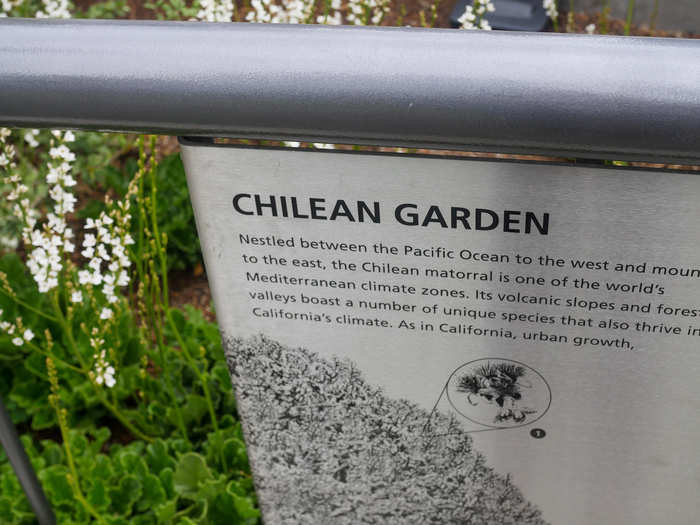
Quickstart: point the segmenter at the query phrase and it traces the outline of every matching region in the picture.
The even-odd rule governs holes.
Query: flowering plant
[[[462,29],[474,29],[491,30],[491,26],[485,17],[486,13],[493,12],[495,11],[495,6],[491,0],[474,0],[472,5],[467,5],[464,13],[458,20]]]
[[[106,197],[104,208],[81,224],[76,218],[80,182],[74,173],[77,158],[71,148],[76,138],[72,132],[54,131],[47,140],[47,162],[42,173],[48,186],[47,203],[31,198],[32,189],[18,170],[16,145],[23,134],[1,129],[0,150],[5,197],[21,227],[22,256],[12,253],[0,258],[0,378],[0,394],[7,402],[14,421],[32,432],[56,431],[62,446],[49,439],[37,445],[25,435],[25,443],[60,522],[159,523],[199,516],[216,523],[216,516],[224,516],[233,523],[255,523],[258,517],[242,437],[216,326],[204,319],[199,311],[189,308],[186,314],[170,307],[167,276],[166,235],[161,233],[156,213],[158,164],[141,138],[137,171],[121,196]],[[0,456],[0,509],[11,523],[24,523],[30,514],[16,479],[5,460]],[[137,458],[145,450],[154,457],[145,461]],[[39,147],[44,139],[31,133]],[[132,221],[139,235],[130,234]],[[106,469],[96,474],[95,463]]]

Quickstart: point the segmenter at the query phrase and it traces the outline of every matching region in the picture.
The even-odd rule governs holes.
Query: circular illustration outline
[[[548,411],[552,402],[552,391],[550,385],[541,373],[531,366],[519,361],[507,358],[495,357],[485,357],[472,360],[461,365],[455,369],[450,375],[445,386],[445,391],[448,401],[454,410],[460,415],[473,423],[494,429],[501,429],[518,428],[533,424],[544,416]],[[547,388],[549,396],[548,404],[539,416],[532,420],[518,425],[506,426],[491,425],[477,421],[464,414],[454,403],[450,396],[450,384],[454,375],[461,369],[473,363],[481,361],[489,361],[487,360],[500,361],[504,361],[518,364],[523,366],[537,374],[542,380]]]

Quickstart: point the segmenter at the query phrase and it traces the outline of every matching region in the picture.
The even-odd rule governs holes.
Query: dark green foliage
[[[156,173],[158,193],[157,200],[157,217],[162,231],[167,237],[167,253],[169,269],[182,270],[194,267],[197,263],[201,262],[201,254],[199,241],[194,220],[194,214],[190,201],[184,167],[178,153],[162,158]],[[145,196],[149,196],[148,185]]]
[[[201,262],[201,251],[194,219],[194,214],[190,201],[184,167],[178,153],[163,158],[158,165],[156,172],[157,197],[156,212],[161,231],[167,238],[167,252],[168,266],[170,270],[183,270],[190,269]],[[121,197],[126,193],[128,184],[138,169],[137,162],[134,158],[128,158],[120,169],[110,165],[105,165],[92,169],[90,180],[92,185],[116,196]],[[79,218],[95,217],[106,207],[100,200],[91,200],[78,213]],[[132,220],[132,236],[137,237],[139,225],[137,220]],[[150,182],[148,179],[144,189],[146,198],[150,198]]]
[[[110,524],[140,524],[194,523],[203,524],[253,524],[259,517],[241,429],[237,419],[236,406],[216,325],[206,320],[198,310],[187,306],[185,311],[173,311],[177,325],[187,347],[201,350],[195,353],[196,366],[207,372],[209,387],[220,431],[218,436],[212,426],[201,386],[188,367],[179,348],[166,345],[165,354],[178,394],[189,435],[189,443],[179,434],[171,400],[158,367],[153,362],[145,368],[139,357],[151,353],[138,338],[134,318],[129,310],[119,312],[118,329],[106,336],[106,346],[116,348],[118,381],[108,394],[120,403],[128,417],[155,438],[151,443],[136,439],[99,403],[94,390],[84,375],[61,370],[61,403],[68,411],[70,443],[82,491],[89,504]],[[67,477],[69,469],[57,426],[55,413],[48,401],[49,384],[43,356],[12,345],[9,336],[2,334],[0,338],[0,393],[21,433],[24,444],[60,523],[91,523],[91,518],[76,499]],[[6,457],[0,451],[0,523],[33,524],[33,515]],[[37,292],[15,254],[0,258],[0,268],[17,287],[19,299],[49,312],[46,295]],[[0,308],[5,318],[21,315],[36,331],[50,329],[60,338],[60,330],[51,322],[23,309],[0,293]],[[88,345],[87,336],[80,336],[78,346]],[[54,351],[59,354],[62,350],[57,344]]]

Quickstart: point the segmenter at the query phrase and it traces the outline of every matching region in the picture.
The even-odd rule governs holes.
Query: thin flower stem
[[[122,414],[118,407],[107,400],[102,389],[91,380],[89,381],[99,400],[125,427],[137,437],[148,442],[153,442],[153,438],[142,432]],[[73,335],[71,326],[67,323],[59,304],[57,294],[52,294],[53,303],[58,319],[58,321],[61,325],[68,340],[71,350],[78,360],[84,373],[88,374],[90,369],[79,350]]]
[[[68,431],[65,421],[65,414],[61,413],[62,410],[58,404],[59,402],[57,398],[56,405],[54,408],[56,412],[65,452],[70,472],[69,482],[76,498],[82,504],[85,509],[98,523],[107,525],[107,523],[87,500],[84,496],[80,487],[78,474],[76,469],[69,438]]]
[[[98,397],[103,405],[110,410],[115,417],[136,437],[149,443],[154,442],[154,438],[146,434],[141,431],[121,413],[117,406],[113,404],[104,397],[104,395],[95,384],[91,380],[91,383],[98,394]]]
[[[156,168],[157,164],[154,155],[150,168],[151,190],[151,225],[157,254],[160,265],[162,288],[158,296],[161,303],[161,307],[182,351],[187,363],[199,379],[206,401],[214,430],[221,443],[221,435],[208,384],[208,374],[200,370],[190,352],[173,318],[169,304],[169,298],[167,274],[167,262],[165,248],[162,244],[161,236],[159,231],[156,210],[157,187],[156,182]],[[219,448],[222,468],[226,468],[225,458],[223,454],[223,449]],[[155,138],[151,138],[151,149],[153,153],[155,147]]]
[[[179,331],[171,313],[170,308],[166,307],[166,317],[170,326],[174,333],[189,366],[197,376],[201,384],[214,430],[221,444],[221,436],[220,431],[208,385],[208,373],[200,370],[194,359],[190,354],[186,344]],[[223,454],[223,449],[220,447],[220,460],[223,468],[226,468],[225,458]]]
[[[33,312],[42,317],[46,319],[54,322],[58,322],[58,319],[55,317],[45,313],[20,299],[13,294],[8,293],[4,288],[0,287],[0,292],[14,301],[20,306]]]
[[[162,326],[158,326],[157,331],[157,345],[158,347],[161,367],[166,382],[166,386],[170,392],[174,408],[180,429],[186,442],[190,443],[181,408],[176,396],[176,392],[172,380],[171,376],[166,368],[167,361],[165,357],[165,347]],[[154,281],[156,287],[158,282],[154,274]]]
[[[39,346],[29,342],[24,343],[34,351],[40,354],[59,362],[64,366],[80,374],[87,375],[86,371],[69,363],[61,358],[44,350]]]
[[[178,425],[186,442],[190,443],[182,412],[165,356],[165,344],[164,340],[162,316],[157,314],[157,306],[160,302],[160,294],[158,277],[152,262],[146,266],[147,257],[143,257],[146,245],[144,237],[144,232],[148,219],[148,215],[144,205],[144,179],[142,175],[139,180],[137,199],[139,209],[138,220],[139,227],[138,246],[139,253],[138,266],[139,278],[143,283],[149,269],[150,274],[148,287],[149,299],[145,302],[151,322],[152,330],[158,349],[160,364],[166,387],[173,402]],[[150,167],[151,183],[152,220],[155,225],[157,235],[157,219],[155,211],[155,202],[157,189],[155,182],[155,171],[156,167],[155,154],[155,138],[151,138],[151,153],[153,161]],[[145,143],[144,136],[139,136],[139,170],[141,174],[145,174]],[[166,280],[168,274],[164,274]]]
[[[141,257],[144,253],[144,229],[146,225],[146,213],[143,205],[144,195],[144,179],[143,175],[145,171],[145,160],[144,139],[142,135],[138,139],[139,152],[138,169],[141,174],[139,178],[137,193],[138,216],[137,220],[138,232],[136,248],[139,257],[136,257],[136,266],[140,284],[143,283],[145,271],[144,266],[145,257]]]
[[[628,0],[626,20],[624,28],[624,34],[629,37],[631,30],[631,26],[635,10],[635,0]]]
[[[654,0],[654,3],[652,11],[650,18],[650,29],[653,33],[656,29],[656,25],[659,12],[659,0]]]

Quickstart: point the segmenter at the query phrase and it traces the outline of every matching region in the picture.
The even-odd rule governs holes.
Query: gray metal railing
[[[27,497],[29,503],[36,516],[39,525],[55,525],[56,520],[31,463],[23,447],[18,434],[13,424],[1,398],[0,399],[0,445],[5,452]],[[4,518],[0,516],[0,523]]]
[[[48,127],[335,142],[675,162],[700,161],[700,40],[387,28],[71,20],[51,21],[0,19],[0,124],[27,127]]]

